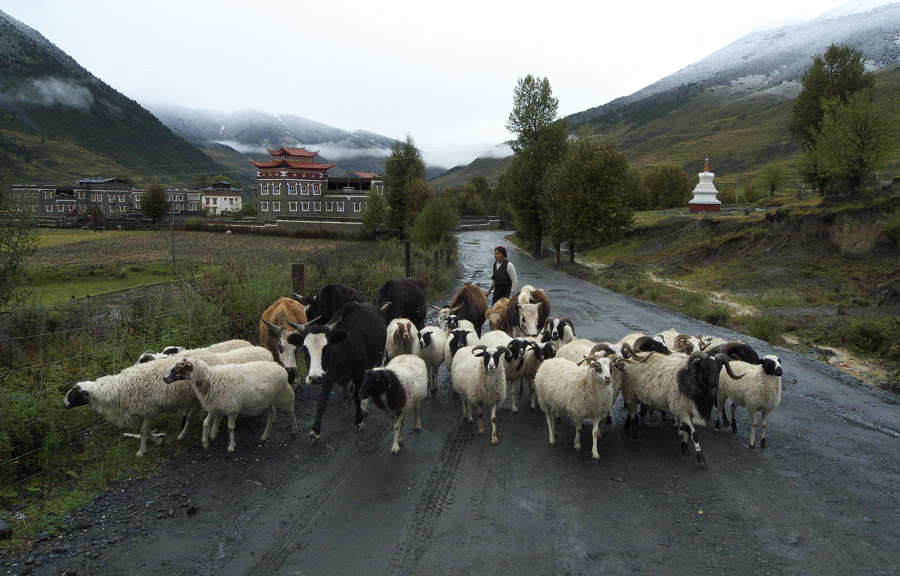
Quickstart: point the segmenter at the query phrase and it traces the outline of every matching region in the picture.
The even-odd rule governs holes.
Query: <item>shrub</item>
[[[780,317],[772,315],[764,315],[750,317],[746,324],[746,333],[756,338],[773,344],[782,341],[782,336],[786,330],[786,326],[784,322]]]
[[[900,210],[896,210],[891,214],[887,215],[883,222],[882,227],[883,232],[891,239],[898,248],[900,248]]]
[[[201,218],[188,218],[184,224],[184,230],[189,231],[202,231],[204,228],[204,220]]]
[[[437,245],[456,227],[458,220],[457,214],[447,201],[440,197],[429,202],[415,220],[415,225],[410,234],[414,242],[427,247]]]
[[[720,188],[717,197],[723,204],[736,204],[736,194],[735,189],[732,185],[727,185]]]

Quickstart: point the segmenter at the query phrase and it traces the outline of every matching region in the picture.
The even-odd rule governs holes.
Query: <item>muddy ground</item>
[[[659,574],[897,574],[900,570],[900,524],[896,516],[900,486],[900,415],[895,398],[817,360],[745,336],[759,352],[779,354],[785,367],[783,401],[768,423],[768,450],[748,449],[749,421],[746,412],[738,412],[738,434],[702,429],[698,438],[710,465],[704,471],[692,457],[682,457],[672,426],[653,419],[643,424],[638,442],[622,433],[621,399],[614,410],[613,422],[600,446],[600,462],[591,459],[589,441],[579,453],[572,450],[573,425],[563,422],[556,447],[548,445],[545,417],[525,409],[512,416],[508,399],[499,417],[499,447],[459,420],[459,407],[443,368],[440,393],[423,405],[421,433],[407,429],[402,453],[391,457],[388,420],[373,411],[361,433],[352,432],[352,411],[335,392],[325,415],[321,440],[311,447],[305,433],[313,417],[316,390],[307,389],[297,397],[301,434],[290,438],[287,419],[280,416],[269,444],[259,445],[262,419],[239,421],[237,453],[229,457],[222,436],[205,453],[197,444],[150,479],[123,482],[75,515],[68,533],[41,541],[29,552],[0,560],[2,573],[15,574],[405,574]],[[597,287],[538,263],[509,247],[522,282],[545,288],[552,299],[552,314],[573,318],[580,337],[611,340],[633,331],[654,333],[670,327],[734,338],[739,335]],[[501,232],[471,232],[460,235],[460,280],[486,284],[493,245],[503,243]],[[198,441],[199,424],[188,441]]]

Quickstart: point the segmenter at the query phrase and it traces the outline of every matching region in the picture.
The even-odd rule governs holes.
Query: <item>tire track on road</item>
[[[295,518],[288,522],[277,542],[263,554],[255,564],[246,572],[246,576],[269,576],[277,572],[289,555],[303,548],[302,542],[308,532],[308,528],[313,525],[350,472],[366,454],[375,451],[391,427],[388,419],[378,419],[382,421],[375,430],[357,446],[318,492],[308,498],[310,505],[300,510]]]
[[[398,545],[390,562],[390,574],[410,574],[421,559],[433,534],[438,519],[448,502],[450,491],[455,482],[461,459],[473,436],[472,424],[462,422],[450,433],[435,464],[425,481],[425,485],[402,540]]]

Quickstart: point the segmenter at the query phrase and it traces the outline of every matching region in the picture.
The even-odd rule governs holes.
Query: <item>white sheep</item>
[[[757,412],[762,413],[761,423],[762,427],[760,443],[761,448],[767,448],[766,439],[767,416],[779,406],[781,400],[782,378],[783,372],[780,360],[776,355],[765,355],[758,366],[738,361],[733,361],[733,367],[744,375],[740,380],[735,380],[727,374],[720,375],[717,406],[718,413],[714,429],[719,430],[719,415],[726,426],[730,424],[724,412],[726,399],[731,398],[731,425],[733,432],[737,433],[735,414],[737,404],[748,410],[752,420],[752,425],[749,446],[752,450],[755,446],[755,435],[757,428]]]
[[[505,372],[505,365],[511,356],[510,350],[504,346],[489,348],[483,345],[464,347],[459,350],[452,366],[451,374],[454,390],[460,394],[463,416],[467,421],[472,422],[471,406],[475,404],[478,410],[478,433],[484,435],[482,403],[491,405],[492,444],[496,446],[499,442],[497,431],[497,408],[505,401],[507,390]]]
[[[637,437],[637,423],[635,419],[638,402],[650,409],[655,409],[670,413],[679,427],[682,454],[689,454],[687,443],[688,439],[693,442],[698,463],[705,468],[706,462],[696,437],[696,426],[704,426],[709,419],[715,403],[720,371],[723,366],[735,380],[741,377],[733,373],[727,357],[723,354],[711,357],[703,352],[695,352],[690,356],[653,354],[639,363],[632,365],[623,375],[622,395],[629,413],[625,428],[632,427],[633,437]]]
[[[482,336],[479,343],[489,348],[495,348],[501,346],[509,348],[511,355],[506,364],[505,373],[511,396],[511,407],[513,414],[517,414],[517,390],[521,393],[521,380],[525,376],[526,364],[526,354],[532,346],[537,346],[534,340],[530,340],[523,338],[514,338],[504,331],[500,330],[492,330]]]
[[[165,372],[176,360],[172,356],[128,367],[116,374],[98,377],[95,381],[80,381],[68,391],[62,402],[67,409],[87,404],[107,420],[121,428],[140,428],[140,447],[135,456],[142,457],[146,450],[146,441],[149,436],[158,444],[162,444],[162,435],[151,431],[152,420],[158,415],[167,412],[186,412],[186,422],[179,439],[185,434],[191,416],[199,407],[199,403],[189,384],[182,382],[165,383],[161,380]]]
[[[418,331],[412,321],[406,318],[394,318],[388,324],[386,328],[386,336],[385,353],[387,358],[390,359],[403,354],[409,354],[418,355],[419,351]]]
[[[428,394],[427,366],[419,356],[404,354],[393,357],[386,366],[367,370],[362,381],[359,394],[361,399],[371,398],[375,407],[384,412],[391,420],[394,431],[394,436],[391,453],[397,455],[403,443],[402,429],[405,417],[410,410],[415,414],[414,431],[422,430],[418,410],[420,404]]]
[[[452,372],[454,358],[459,349],[466,346],[473,346],[479,344],[479,338],[474,330],[462,329],[458,329],[448,332],[444,348],[444,362],[448,370]]]
[[[197,357],[182,357],[167,371],[163,379],[168,384],[189,379],[191,387],[208,413],[203,425],[202,443],[204,449],[208,449],[211,425],[220,414],[227,416],[230,439],[227,452],[235,452],[235,424],[238,415],[254,416],[267,411],[267,422],[261,441],[265,442],[269,437],[277,410],[288,411],[291,421],[291,435],[297,435],[298,429],[294,408],[295,396],[288,379],[287,369],[271,360],[238,364],[225,364],[214,366]]]
[[[574,449],[581,451],[580,435],[583,419],[592,419],[592,458],[599,460],[598,443],[612,406],[618,396],[622,381],[618,375],[627,368],[625,360],[617,356],[602,357],[597,355],[590,355],[578,363],[562,358],[552,358],[544,361],[538,369],[534,380],[540,405],[546,416],[550,445],[556,445],[556,419],[560,416],[570,416],[575,426]]]
[[[429,391],[433,391],[438,389],[438,375],[439,369],[445,358],[445,347],[447,336],[443,330],[435,326],[427,326],[418,332],[419,350],[419,355],[425,363],[428,369]]]
[[[194,349],[189,349],[178,346],[168,346],[158,353],[148,350],[142,354],[136,363],[142,363],[170,356],[181,355],[187,355],[208,352],[218,353],[225,352],[241,348],[254,346],[249,341],[238,339],[233,339]]]
[[[576,338],[557,349],[555,357],[565,359],[577,364],[586,356],[590,354],[593,349],[597,346],[597,342],[583,338]]]

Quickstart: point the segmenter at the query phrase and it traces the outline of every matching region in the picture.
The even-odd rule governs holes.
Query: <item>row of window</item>
[[[345,202],[341,201],[337,202],[329,201],[324,203],[326,212],[345,212]],[[322,211],[322,202],[299,202],[301,212],[309,212],[311,207],[314,212]],[[276,212],[281,212],[281,201],[273,201],[271,204],[271,211]],[[288,202],[288,212],[297,212],[298,203],[297,201]],[[361,212],[363,202],[357,201],[352,202],[354,212]],[[260,211],[265,212],[269,211],[270,203],[263,200],[260,204]]]
[[[287,186],[287,191],[288,195],[296,195],[299,187],[300,195],[321,195],[321,183],[308,183],[302,182],[296,184],[289,182]],[[281,183],[260,183],[260,195],[267,195],[271,192],[272,195],[281,195]]]

